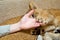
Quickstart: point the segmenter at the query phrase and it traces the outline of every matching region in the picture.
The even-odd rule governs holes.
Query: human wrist
[[[19,23],[14,23],[16,24],[11,24],[10,29],[10,33],[16,32],[21,30],[20,25]]]

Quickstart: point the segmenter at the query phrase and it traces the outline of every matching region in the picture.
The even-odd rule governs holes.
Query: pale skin
[[[34,10],[29,11],[26,15],[23,16],[21,20],[17,23],[11,25],[10,28],[10,33],[16,32],[22,30],[26,30],[27,29],[39,27],[42,23],[38,22],[37,21],[36,19],[29,17],[33,14]]]

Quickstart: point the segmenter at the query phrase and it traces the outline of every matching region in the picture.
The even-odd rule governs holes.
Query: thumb
[[[25,16],[29,17],[30,16],[34,13],[34,10],[32,10],[25,15]]]

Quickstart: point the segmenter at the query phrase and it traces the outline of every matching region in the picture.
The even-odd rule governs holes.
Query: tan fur
[[[56,18],[53,14],[52,15],[50,11],[46,9],[42,9],[37,6],[34,2],[30,2],[29,7],[30,11],[31,9],[35,9],[33,16],[35,18],[40,22],[41,22],[45,25],[40,25],[43,26],[39,28],[42,30],[43,28],[45,32],[51,32],[51,29],[53,32],[56,28],[57,27],[59,26],[60,28],[60,16],[56,16]],[[55,40],[55,38],[54,36],[55,36],[58,35],[54,33],[54,35],[53,34],[52,32],[51,35],[52,36],[54,37],[54,40]],[[53,40],[52,38],[48,37],[48,39]],[[46,37],[45,35],[45,40],[47,40]],[[59,38],[59,40],[60,40],[60,39]]]
[[[55,20],[54,21],[54,22],[56,26],[60,26],[60,16],[56,16]]]
[[[52,32],[47,32],[46,34],[45,32],[44,39],[45,40],[60,40],[60,34],[50,33]]]
[[[38,21],[44,23],[42,24],[47,24],[51,22],[51,20],[52,22],[54,18],[53,15],[51,15],[49,11],[44,9],[39,9],[41,8],[37,7],[38,6],[33,3],[30,3],[29,8],[31,9],[35,9],[34,14],[33,13],[34,19],[35,17]]]

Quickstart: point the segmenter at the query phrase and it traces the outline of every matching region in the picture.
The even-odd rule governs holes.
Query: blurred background
[[[30,1],[32,1],[36,2],[36,3],[40,8],[47,9],[60,9],[60,0],[0,0],[0,23],[1,23],[8,19],[19,16],[25,14],[28,10],[28,6]]]

